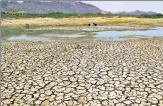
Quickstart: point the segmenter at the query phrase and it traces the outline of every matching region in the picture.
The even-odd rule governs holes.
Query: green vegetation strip
[[[127,15],[121,14],[110,14],[94,13],[82,13],[84,14],[80,13],[60,13],[62,12],[51,13],[35,14],[31,14],[27,13],[24,15],[11,15],[4,12],[1,12],[1,17],[2,19],[7,18],[17,18],[15,19],[24,18],[36,18],[40,17],[45,18],[45,17],[52,18],[78,18],[87,17],[85,18],[92,17],[106,17],[111,18],[115,16],[120,17],[118,18],[123,17],[130,17],[145,18],[163,18],[163,15],[161,14],[156,14],[150,15],[146,14],[140,15],[136,16],[138,15],[133,15],[125,14]]]

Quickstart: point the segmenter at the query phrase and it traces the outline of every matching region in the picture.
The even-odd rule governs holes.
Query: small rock
[[[19,104],[15,103],[14,102],[13,106],[19,106]]]
[[[73,106],[74,102],[71,100],[68,101],[68,106]]]
[[[41,105],[42,106],[48,106],[49,105],[49,101],[47,100],[46,100],[42,102]]]
[[[102,105],[107,106],[108,106],[108,102],[109,101],[105,100],[103,102],[102,100]]]
[[[41,104],[41,101],[37,100],[35,102],[36,106],[37,105]]]
[[[127,100],[123,102],[128,105],[132,103],[131,101]]]
[[[85,96],[81,96],[80,98],[79,96],[79,101],[78,102],[82,104],[88,103],[87,102],[87,98]]]
[[[35,99],[36,98],[39,97],[39,94],[34,94]]]

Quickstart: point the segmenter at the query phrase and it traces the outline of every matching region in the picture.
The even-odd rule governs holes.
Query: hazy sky
[[[83,1],[83,2],[95,5],[96,6],[105,11],[115,12],[122,11],[133,11],[137,10],[148,11],[154,11],[159,13],[163,13],[163,1]]]

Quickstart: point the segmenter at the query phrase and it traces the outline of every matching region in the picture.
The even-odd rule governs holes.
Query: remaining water
[[[98,27],[111,28],[142,28],[138,26],[91,26],[94,27]]]
[[[20,35],[22,36],[11,36],[6,39],[9,40],[22,40],[35,41],[44,41],[49,40],[47,38],[37,37],[30,36],[24,35]]]
[[[56,37],[69,38],[73,38],[82,37],[86,35],[80,35],[80,33],[76,34],[70,34],[72,35],[66,34],[58,34],[49,33],[45,34],[43,34],[39,35],[42,36],[47,37],[45,36],[50,37]]]
[[[145,38],[143,37],[147,38],[158,37],[163,37],[163,28],[162,27],[158,27],[156,28],[154,29],[156,30],[149,30],[135,31],[109,31],[97,32],[95,36],[95,37],[100,38],[107,38],[116,39],[121,37],[130,36],[143,38],[141,37]]]
[[[22,31],[19,29],[14,30],[14,28],[4,29],[7,30],[3,33],[6,35],[7,40],[24,40],[41,41],[45,41],[52,38],[81,38],[83,39],[88,37],[91,38],[103,39],[112,40],[124,40],[132,38],[146,38],[159,37],[163,37],[163,27],[155,27],[150,30],[134,31],[110,31],[92,32],[86,32],[68,31],[57,31],[59,30],[40,32],[42,31],[26,33]],[[119,28],[130,28],[133,26],[96,26],[98,27],[102,27]],[[2,27],[2,32],[3,32],[3,28]],[[156,30],[153,30],[154,29]],[[3,37],[3,34],[2,35]]]

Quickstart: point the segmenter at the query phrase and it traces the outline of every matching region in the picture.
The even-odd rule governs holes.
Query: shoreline
[[[73,31],[77,31],[92,32],[107,31],[134,31],[149,30],[153,30],[155,29],[150,29],[150,27],[141,27],[137,28],[139,27],[135,28],[137,27],[129,28],[110,28],[98,26],[92,26],[94,27],[88,26],[75,26],[77,27],[67,26],[66,27],[64,26],[62,27],[60,26],[56,27],[45,27],[33,28],[29,29],[31,28],[27,29],[24,29],[24,31],[40,31],[38,30],[42,31],[46,30],[44,31],[48,30],[46,31],[51,30],[58,30]]]
[[[62,42],[82,42],[80,43],[87,42],[97,42],[95,41],[100,42],[116,42],[114,43],[119,42],[135,42],[144,41],[159,40],[163,40],[163,37],[150,37],[152,38],[147,37],[143,37],[127,36],[122,36],[117,39],[103,38],[98,38],[88,37],[82,36],[84,37],[77,38],[63,37],[64,38],[60,37],[48,38],[41,40],[7,40],[6,38],[2,39],[2,42],[6,42],[10,43],[15,42],[23,43],[24,42],[43,43],[47,43]]]
[[[151,26],[132,26],[134,25],[130,26],[116,25],[110,25],[108,26],[51,26],[53,27],[49,26],[45,27],[41,26],[37,26],[37,27],[32,26],[28,28],[17,26],[11,27],[14,28],[18,28],[25,32],[38,31],[53,31],[57,30],[60,31],[58,30],[63,31],[71,31],[86,32],[93,32],[108,31],[136,31],[151,30],[156,30],[154,26],[153,27]],[[6,26],[2,26],[2,28],[11,28],[7,26]]]

